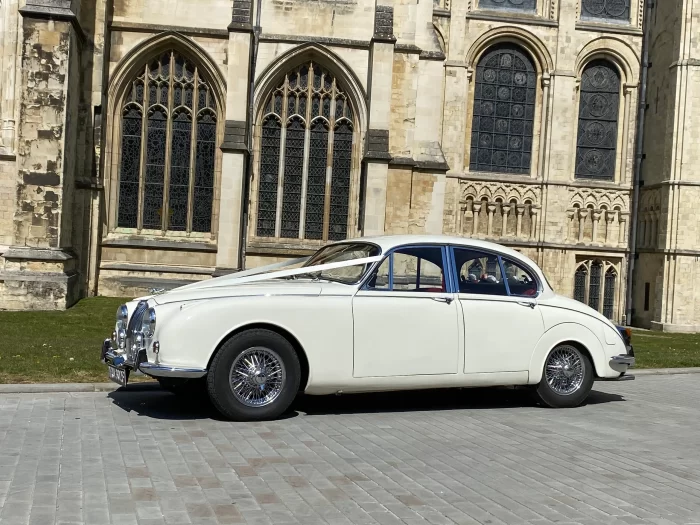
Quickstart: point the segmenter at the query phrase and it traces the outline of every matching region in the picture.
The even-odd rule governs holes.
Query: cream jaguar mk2
[[[187,285],[162,294],[134,300],[118,308],[115,332],[103,344],[102,359],[109,367],[109,377],[124,386],[134,370],[156,378],[167,389],[177,389],[194,380],[205,384],[211,401],[222,414],[233,420],[274,419],[287,410],[299,392],[313,395],[392,390],[503,385],[529,385],[543,403],[551,407],[574,407],[585,401],[595,380],[626,380],[635,360],[629,333],[584,304],[555,294],[538,266],[518,252],[496,244],[469,239],[438,236],[389,236],[354,239],[327,245],[306,260],[296,260]]]

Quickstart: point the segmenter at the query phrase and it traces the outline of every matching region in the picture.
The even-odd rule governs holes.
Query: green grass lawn
[[[114,325],[116,309],[125,299],[98,297],[83,300],[66,312],[0,312],[0,383],[107,382],[105,366],[99,362],[99,352],[103,340],[111,335]],[[635,330],[632,339],[637,359],[637,368],[653,368],[700,367],[700,334],[672,334]]]
[[[67,311],[49,312],[0,312],[0,383],[14,383],[107,382],[106,367],[99,360],[101,344],[113,332],[117,307],[123,303],[123,299],[97,297],[83,300]]]
[[[673,334],[650,331],[634,330],[632,337],[632,344],[635,350],[636,368],[667,368],[700,367],[700,334]]]

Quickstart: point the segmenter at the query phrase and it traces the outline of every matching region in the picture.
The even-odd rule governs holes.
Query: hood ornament
[[[165,288],[150,288],[149,291],[150,294],[155,295],[159,295],[165,293]]]

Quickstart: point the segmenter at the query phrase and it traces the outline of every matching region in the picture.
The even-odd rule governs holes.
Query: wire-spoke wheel
[[[549,354],[544,364],[543,376],[536,390],[538,396],[543,403],[553,408],[578,406],[586,399],[592,387],[594,378],[592,364],[588,356],[576,347],[568,344],[561,344],[554,348]]]
[[[298,392],[301,375],[301,369],[298,356],[294,348],[287,339],[275,332],[263,329],[251,329],[235,335],[224,344],[214,357],[207,376],[208,389],[210,398],[215,407],[226,417],[233,420],[260,420],[273,419],[281,415],[288,409]]]
[[[558,394],[563,395],[570,395],[576,392],[580,388],[583,381],[585,369],[581,355],[574,347],[568,346],[559,346],[550,354],[545,367],[545,374],[547,382],[552,390]]]
[[[278,397],[282,390],[286,376],[285,368],[281,358],[277,353],[270,349],[262,347],[255,347],[247,350],[238,355],[231,368],[230,377],[231,388],[237,400],[248,407],[260,407],[270,404]]]

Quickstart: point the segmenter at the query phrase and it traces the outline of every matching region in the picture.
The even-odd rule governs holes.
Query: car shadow
[[[524,408],[544,407],[535,397],[530,389],[521,387],[486,387],[482,388],[458,388],[342,395],[340,396],[299,396],[291,408],[307,415],[408,412],[489,409]],[[592,390],[584,406],[621,401],[625,401],[622,396]]]
[[[489,388],[438,389],[392,392],[319,396],[299,395],[285,415],[277,419],[286,419],[307,415],[354,414],[371,413],[389,413],[483,409],[532,408],[540,406],[529,389],[520,387],[493,387]],[[146,383],[129,385],[109,393],[108,396],[116,406],[127,412],[134,412],[140,416],[165,420],[193,420],[208,419],[222,421],[226,420],[211,404],[204,393],[183,397],[161,389],[157,384]],[[585,405],[593,405],[624,401],[622,396],[592,390]]]

